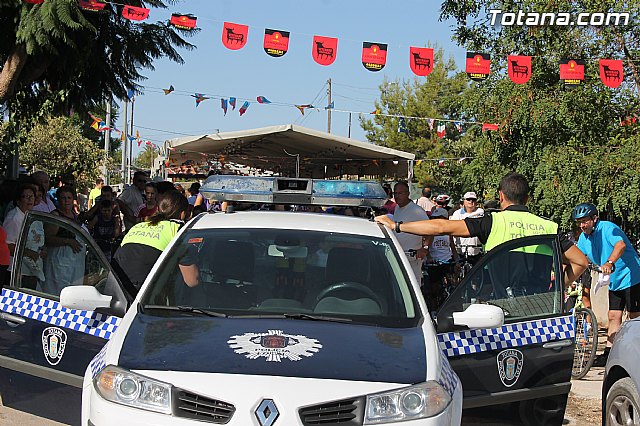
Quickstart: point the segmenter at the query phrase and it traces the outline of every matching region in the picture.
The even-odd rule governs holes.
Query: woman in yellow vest
[[[161,196],[156,214],[150,217],[148,221],[139,223],[132,227],[125,236],[120,247],[116,252],[114,258],[115,268],[120,274],[124,274],[130,283],[138,290],[141,286],[162,252],[173,238],[184,223],[189,207],[187,199],[179,191],[168,191]]]

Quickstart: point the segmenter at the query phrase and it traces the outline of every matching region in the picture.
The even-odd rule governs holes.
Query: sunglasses
[[[477,202],[477,199],[473,198],[468,198],[464,200],[472,202]]]

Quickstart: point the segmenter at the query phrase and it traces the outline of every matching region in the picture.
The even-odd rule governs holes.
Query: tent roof
[[[233,162],[264,170],[271,170],[295,176],[296,156],[300,155],[300,176],[318,178],[333,177],[345,174],[364,176],[386,176],[406,179],[411,171],[415,155],[405,152],[290,124],[246,130],[177,138],[167,140],[167,146],[176,149],[170,154],[172,158],[177,152],[184,158],[202,158],[201,153],[217,155],[224,158],[224,162]]]

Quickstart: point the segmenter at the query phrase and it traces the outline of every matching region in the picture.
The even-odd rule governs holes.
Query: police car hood
[[[426,358],[424,336],[420,327],[398,329],[343,323],[285,319],[257,319],[194,317],[157,317],[138,313],[130,326],[119,355],[119,365],[130,370],[154,370],[259,375],[418,384],[426,379]]]

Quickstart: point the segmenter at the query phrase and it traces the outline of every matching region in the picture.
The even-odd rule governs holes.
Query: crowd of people
[[[86,206],[79,200],[73,175],[57,178],[53,184],[46,172],[38,171],[17,181],[4,181],[0,187],[0,285],[7,285],[13,272],[21,274],[21,287],[56,294],[64,287],[82,280],[85,246],[66,227],[48,226],[34,220],[27,232],[19,271],[12,271],[16,246],[27,212],[32,210],[56,215],[85,228],[132,292],[139,289],[155,262],[185,221],[204,211],[232,209],[225,203],[212,204],[200,194],[200,183],[195,182],[186,191],[181,185],[166,181],[152,182],[141,170],[134,174],[132,184],[118,194],[100,178],[88,195]],[[509,173],[500,183],[499,200],[488,200],[481,208],[476,192],[468,190],[456,205],[448,194],[434,195],[429,187],[423,188],[419,198],[411,200],[409,184],[398,181],[394,186],[384,185],[388,198],[376,220],[396,232],[397,239],[405,252],[418,282],[423,284],[423,263],[429,266],[430,286],[442,286],[442,281],[449,268],[462,258],[471,264],[477,263],[485,251],[513,238],[543,233],[558,234],[558,224],[528,212],[527,205],[529,190],[528,182],[521,174]],[[610,347],[621,324],[623,310],[633,319],[640,315],[640,259],[629,239],[617,225],[600,219],[595,205],[583,202],[574,209],[573,218],[579,231],[574,240],[560,233],[566,284],[577,282],[566,290],[568,299],[589,307],[589,285],[583,274],[589,262],[599,266],[609,288],[608,339],[607,348],[594,365],[604,365]],[[302,211],[359,216],[370,214],[365,208],[297,207]],[[186,282],[197,283],[198,273],[186,256],[185,263],[179,265]],[[536,226],[511,229],[514,223],[528,223]],[[291,208],[287,206],[268,206],[276,211]],[[423,286],[423,293],[427,297],[433,289]]]
[[[0,285],[7,285],[10,281],[16,246],[27,212],[38,211],[62,217],[84,228],[94,240],[105,256],[133,286],[139,288],[154,262],[185,220],[211,208],[221,208],[210,204],[199,192],[200,184],[196,182],[187,191],[179,184],[166,181],[154,182],[143,172],[139,171],[134,174],[132,184],[118,194],[111,186],[105,185],[103,178],[98,178],[87,196],[82,197],[78,194],[74,177],[66,174],[52,182],[47,172],[37,171],[30,175],[21,175],[18,180],[5,180],[0,186]],[[58,295],[63,287],[82,281],[86,248],[69,229],[33,221],[28,229],[20,264],[21,287]],[[152,226],[162,230],[161,247],[154,241],[136,239],[136,235],[145,235],[139,228]],[[126,262],[133,252],[135,259],[144,259],[144,262]]]

